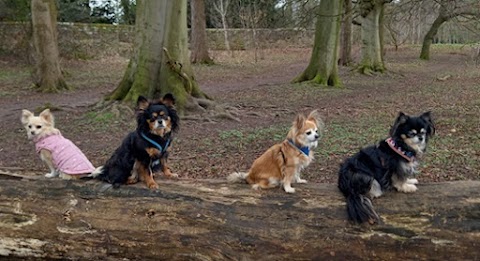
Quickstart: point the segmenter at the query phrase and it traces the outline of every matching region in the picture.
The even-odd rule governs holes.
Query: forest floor
[[[422,163],[419,180],[423,182],[480,179],[480,67],[475,65],[466,48],[434,46],[430,61],[418,60],[419,47],[406,47],[399,50],[388,50],[385,57],[388,70],[386,74],[370,76],[361,75],[349,68],[341,67],[339,72],[344,88],[326,88],[307,83],[290,85],[289,81],[306,68],[310,55],[310,49],[275,49],[261,50],[256,64],[251,51],[236,51],[233,57],[224,52],[212,52],[216,65],[210,66],[194,65],[195,75],[202,89],[219,103],[235,107],[240,111],[239,122],[220,118],[182,121],[180,130],[173,144],[170,160],[172,170],[182,178],[223,178],[233,171],[247,171],[255,158],[271,146],[283,140],[296,114],[319,109],[326,124],[319,146],[315,151],[315,160],[301,175],[310,182],[335,183],[339,164],[359,149],[385,138],[390,127],[399,111],[409,114],[417,114],[431,110],[436,122],[437,134],[431,141],[428,152]],[[40,160],[20,123],[21,109],[28,109],[37,113],[47,107],[51,108],[55,116],[57,128],[80,147],[96,167],[102,165],[119,145],[126,134],[136,128],[132,113],[117,114],[96,109],[95,105],[120,82],[129,60],[119,57],[112,57],[99,60],[63,60],[62,64],[67,74],[66,80],[75,90],[54,94],[37,93],[33,90],[29,67],[11,58],[0,58],[0,171],[12,171],[41,175],[49,170]]]

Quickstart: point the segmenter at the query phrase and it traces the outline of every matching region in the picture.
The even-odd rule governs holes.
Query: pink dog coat
[[[93,172],[95,169],[91,162],[87,158],[77,146],[71,141],[65,138],[60,134],[54,135],[47,136],[35,141],[35,147],[38,154],[43,149],[50,151],[52,153],[53,163],[56,169],[64,173],[72,175],[85,174]]]

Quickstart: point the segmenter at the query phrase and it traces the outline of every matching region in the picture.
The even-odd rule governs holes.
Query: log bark
[[[123,186],[118,189],[106,189],[109,185],[95,180],[87,181],[74,181],[35,179],[21,179],[17,176],[0,180],[0,256],[24,260],[78,259],[103,260],[133,259],[138,260],[366,260],[449,260],[453,257],[457,260],[478,260],[480,256],[478,249],[480,234],[480,197],[478,193],[480,181],[465,181],[419,185],[419,191],[413,194],[391,192],[374,201],[374,205],[383,219],[383,224],[373,226],[352,224],[347,221],[344,199],[334,184],[298,184],[296,194],[287,194],[279,189],[255,191],[245,184],[230,184],[217,180],[166,180],[159,177],[160,191],[150,191],[141,184]]]

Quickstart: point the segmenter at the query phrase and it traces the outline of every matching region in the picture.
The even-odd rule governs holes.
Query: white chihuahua
[[[28,138],[35,143],[36,151],[40,154],[40,158],[45,162],[51,171],[44,176],[48,178],[59,176],[64,179],[80,178],[88,175],[95,170],[93,165],[76,145],[71,141],[62,136],[60,130],[56,129],[54,125],[54,118],[49,109],[44,109],[39,116],[34,116],[33,113],[27,110],[22,110],[21,122],[26,130]]]

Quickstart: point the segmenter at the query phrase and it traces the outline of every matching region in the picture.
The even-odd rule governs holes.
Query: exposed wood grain
[[[471,181],[420,185],[417,193],[409,195],[391,192],[373,202],[385,223],[374,226],[360,226],[347,223],[344,200],[334,184],[296,184],[297,194],[287,194],[279,189],[264,191],[255,191],[242,184],[231,185],[217,180],[158,180],[160,191],[150,191],[142,184],[112,189],[106,184],[95,181],[85,181],[0,179],[0,256],[9,254],[11,258],[39,260],[55,258],[116,260],[120,258],[143,260],[343,260],[387,260],[391,259],[420,260],[480,260],[479,242],[480,236],[480,181]]]

